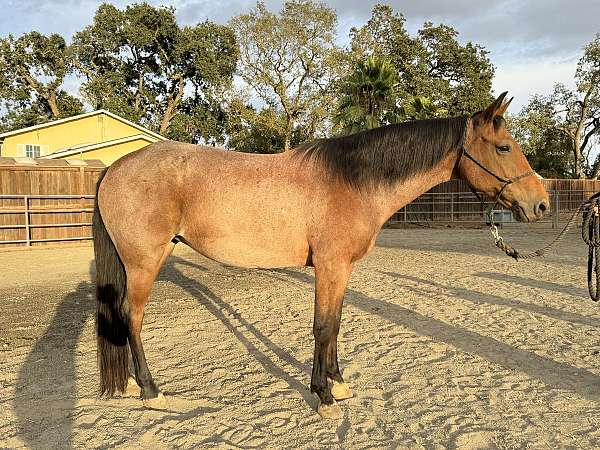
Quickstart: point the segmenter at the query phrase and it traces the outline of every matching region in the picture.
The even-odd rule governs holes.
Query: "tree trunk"
[[[598,76],[594,76],[586,93],[581,104],[581,109],[578,120],[576,129],[573,138],[573,142],[576,164],[578,161],[578,166],[576,166],[576,174],[577,178],[586,178],[583,168],[583,155],[587,141],[583,136],[585,128],[586,119],[588,118],[590,97],[596,88],[595,83]]]
[[[55,119],[59,118],[60,114],[60,112],[58,108],[57,101],[56,92],[53,91],[49,93],[49,94],[46,98],[46,99],[51,110],[52,114]]]
[[[174,101],[170,98],[168,101],[167,107],[163,116],[162,119],[159,131],[159,134],[164,135],[168,129],[170,125],[171,120],[173,116],[174,106]]]
[[[172,95],[168,98],[167,107],[163,116],[160,127],[159,134],[164,135],[168,130],[170,126],[171,121],[176,114],[177,109],[183,97],[185,84],[185,81],[181,75],[178,79],[178,87],[177,92],[175,96]]]
[[[597,160],[594,166],[592,173],[590,177],[592,179],[598,179],[598,178],[600,175],[600,162],[597,158]]]
[[[583,159],[580,154],[578,155],[579,152],[575,151],[574,152],[574,174],[575,178],[580,179],[585,179],[586,177],[585,171],[583,165]]]
[[[291,146],[291,141],[293,126],[293,119],[290,117],[288,117],[287,123],[285,131],[284,142],[284,151],[286,151],[290,150]]]
[[[586,177],[584,165],[584,159],[581,150],[580,146],[579,146],[576,138],[574,138],[572,142],[572,149],[574,157],[574,174],[575,178],[581,179],[585,179]]]

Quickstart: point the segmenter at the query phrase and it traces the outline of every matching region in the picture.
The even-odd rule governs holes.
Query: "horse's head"
[[[532,170],[518,143],[514,139],[505,126],[505,121],[502,116],[513,98],[505,102],[506,92],[501,95],[484,110],[473,115],[468,126],[463,152],[458,167],[460,177],[469,183],[471,187],[498,201],[503,206],[512,210],[518,221],[527,222],[539,220],[549,209],[549,198],[544,186]]]

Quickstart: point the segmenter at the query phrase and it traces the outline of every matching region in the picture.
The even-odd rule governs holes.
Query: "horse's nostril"
[[[537,216],[542,216],[548,209],[548,203],[544,200],[542,200],[536,205],[535,212]]]

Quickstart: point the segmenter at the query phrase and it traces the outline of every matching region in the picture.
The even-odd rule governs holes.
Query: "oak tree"
[[[16,38],[11,35],[0,40],[0,66],[4,69],[0,70],[0,92],[1,106],[6,112],[1,121],[0,126],[5,130],[16,129],[78,114],[83,111],[82,103],[64,90],[65,79],[72,73],[72,63],[71,52],[63,37],[57,34],[46,36],[37,32],[31,32]]]

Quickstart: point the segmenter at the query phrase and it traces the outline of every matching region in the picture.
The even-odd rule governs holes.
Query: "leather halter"
[[[485,166],[469,153],[464,143],[463,143],[461,149],[461,153],[456,167],[460,175],[461,164],[464,157],[468,158],[484,171],[495,178],[503,184],[495,198],[491,209],[493,210],[498,203],[501,195],[507,186],[524,178],[535,174],[535,171],[532,170],[510,178],[505,178],[497,174]],[[471,187],[469,182],[469,186],[480,201],[482,200],[476,190]],[[465,135],[463,142],[466,138],[469,123],[467,123],[465,130]]]

